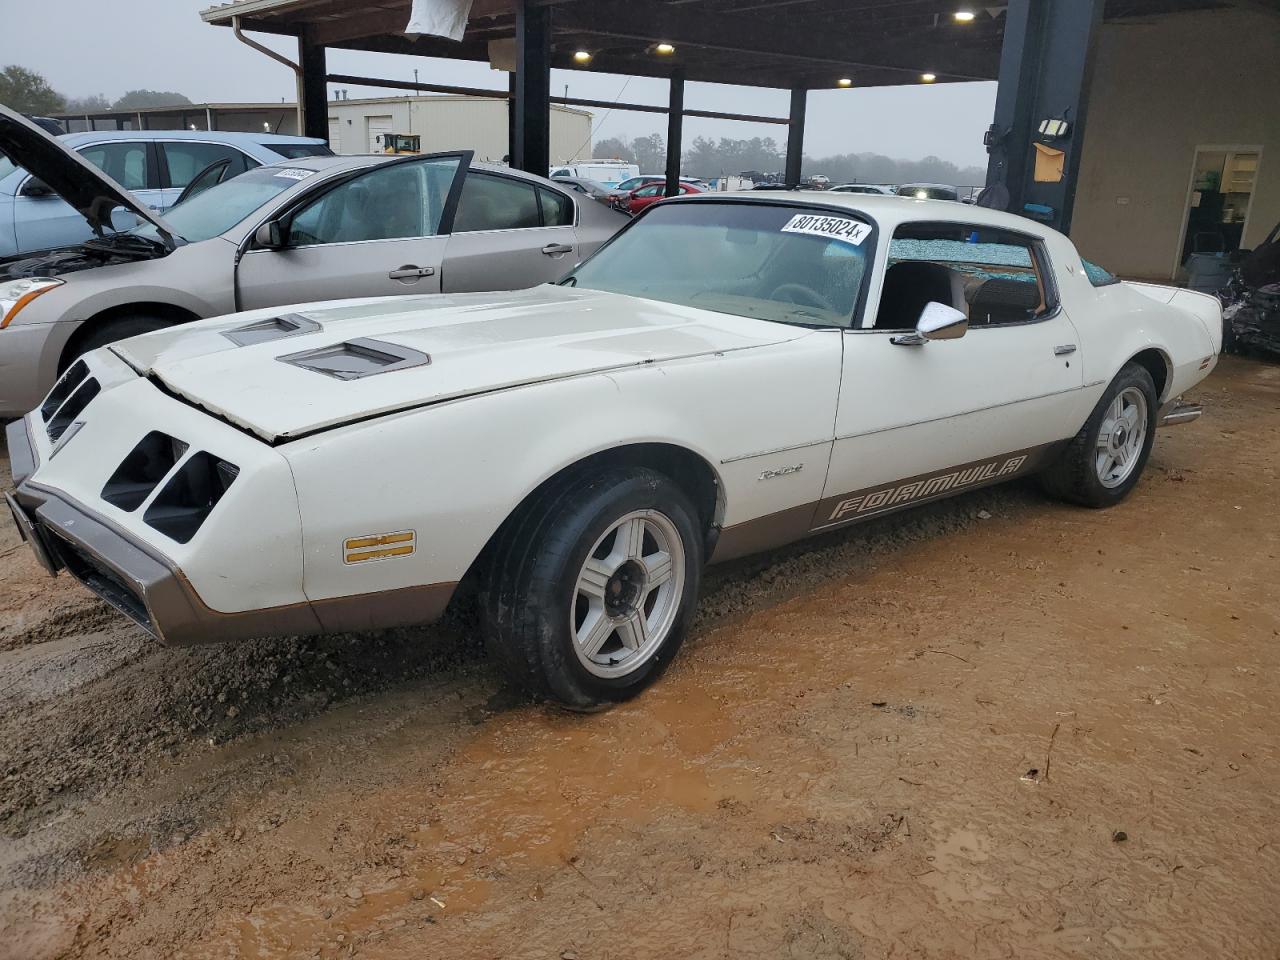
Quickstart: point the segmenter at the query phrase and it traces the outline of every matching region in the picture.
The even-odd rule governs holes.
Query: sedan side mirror
[[[26,181],[21,190],[21,195],[25,197],[40,198],[48,197],[53,195],[53,191],[47,184],[35,177],[31,177]]]
[[[255,232],[255,244],[262,248],[276,250],[284,248],[286,244],[284,231],[280,222],[273,220],[260,225]]]
[[[965,313],[951,306],[931,300],[922,311],[914,333],[895,336],[891,340],[892,344],[916,346],[925,344],[933,340],[948,340],[963,337],[967,331],[968,319]]]

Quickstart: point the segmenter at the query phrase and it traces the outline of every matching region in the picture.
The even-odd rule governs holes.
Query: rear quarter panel
[[[1156,350],[1162,357],[1170,374],[1159,399],[1163,403],[1195,385],[1210,372],[1213,363],[1201,370],[1201,363],[1207,358],[1215,359],[1218,346],[1202,318],[1172,303],[1164,303],[1123,282],[1095,288],[1086,276],[1078,253],[1067,238],[1054,235],[1047,241],[1063,306],[1080,334],[1079,362],[1083,364],[1085,389],[1097,400],[1125,363],[1144,350]]]

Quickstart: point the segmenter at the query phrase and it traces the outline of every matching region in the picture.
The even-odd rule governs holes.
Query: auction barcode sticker
[[[315,171],[298,168],[287,168],[279,171],[274,174],[277,178],[286,178],[301,181],[313,175]]]
[[[872,228],[867,224],[851,219],[810,214],[802,214],[794,217],[782,228],[782,232],[819,236],[842,241],[859,246],[872,233]]]

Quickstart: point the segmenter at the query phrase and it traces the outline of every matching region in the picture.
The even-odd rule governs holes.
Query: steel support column
[[[986,135],[989,155],[988,187],[1002,185],[1009,193],[1008,211],[1036,218],[1066,233],[1070,228],[1080,166],[1095,42],[1105,0],[1008,0],[994,123]],[[1062,178],[1036,178],[1037,143],[1062,154]],[[1063,120],[1070,126],[1065,136],[1041,135],[1039,128],[1045,120]]]
[[[803,159],[804,139],[807,111],[807,89],[796,88],[791,91],[790,124],[788,134],[785,179],[786,186],[793,189],[801,183]]]
[[[534,6],[529,0],[520,0],[516,14],[517,64],[514,95],[515,131],[511,162],[514,168],[544,176],[548,174],[550,166],[550,89],[551,36],[550,7]]]
[[[324,46],[310,42],[306,37],[299,37],[300,88],[302,99],[302,129],[298,131],[298,135],[328,140],[328,125],[326,51]]]
[[[679,195],[682,162],[685,79],[683,71],[677,71],[671,75],[669,99],[665,196],[670,197]]]

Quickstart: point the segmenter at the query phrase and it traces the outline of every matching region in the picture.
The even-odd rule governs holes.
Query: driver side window
[[[1009,231],[958,223],[905,223],[898,228],[892,240],[874,330],[913,330],[926,304],[939,302],[965,313],[972,328],[1024,323],[1039,319],[1057,308],[1054,289],[1048,278],[1046,257],[1037,239]]]
[[[457,157],[409,163],[397,163],[375,169],[329,191],[297,213],[290,222],[288,240],[290,247],[429,237],[437,234],[443,211],[458,163]]]

